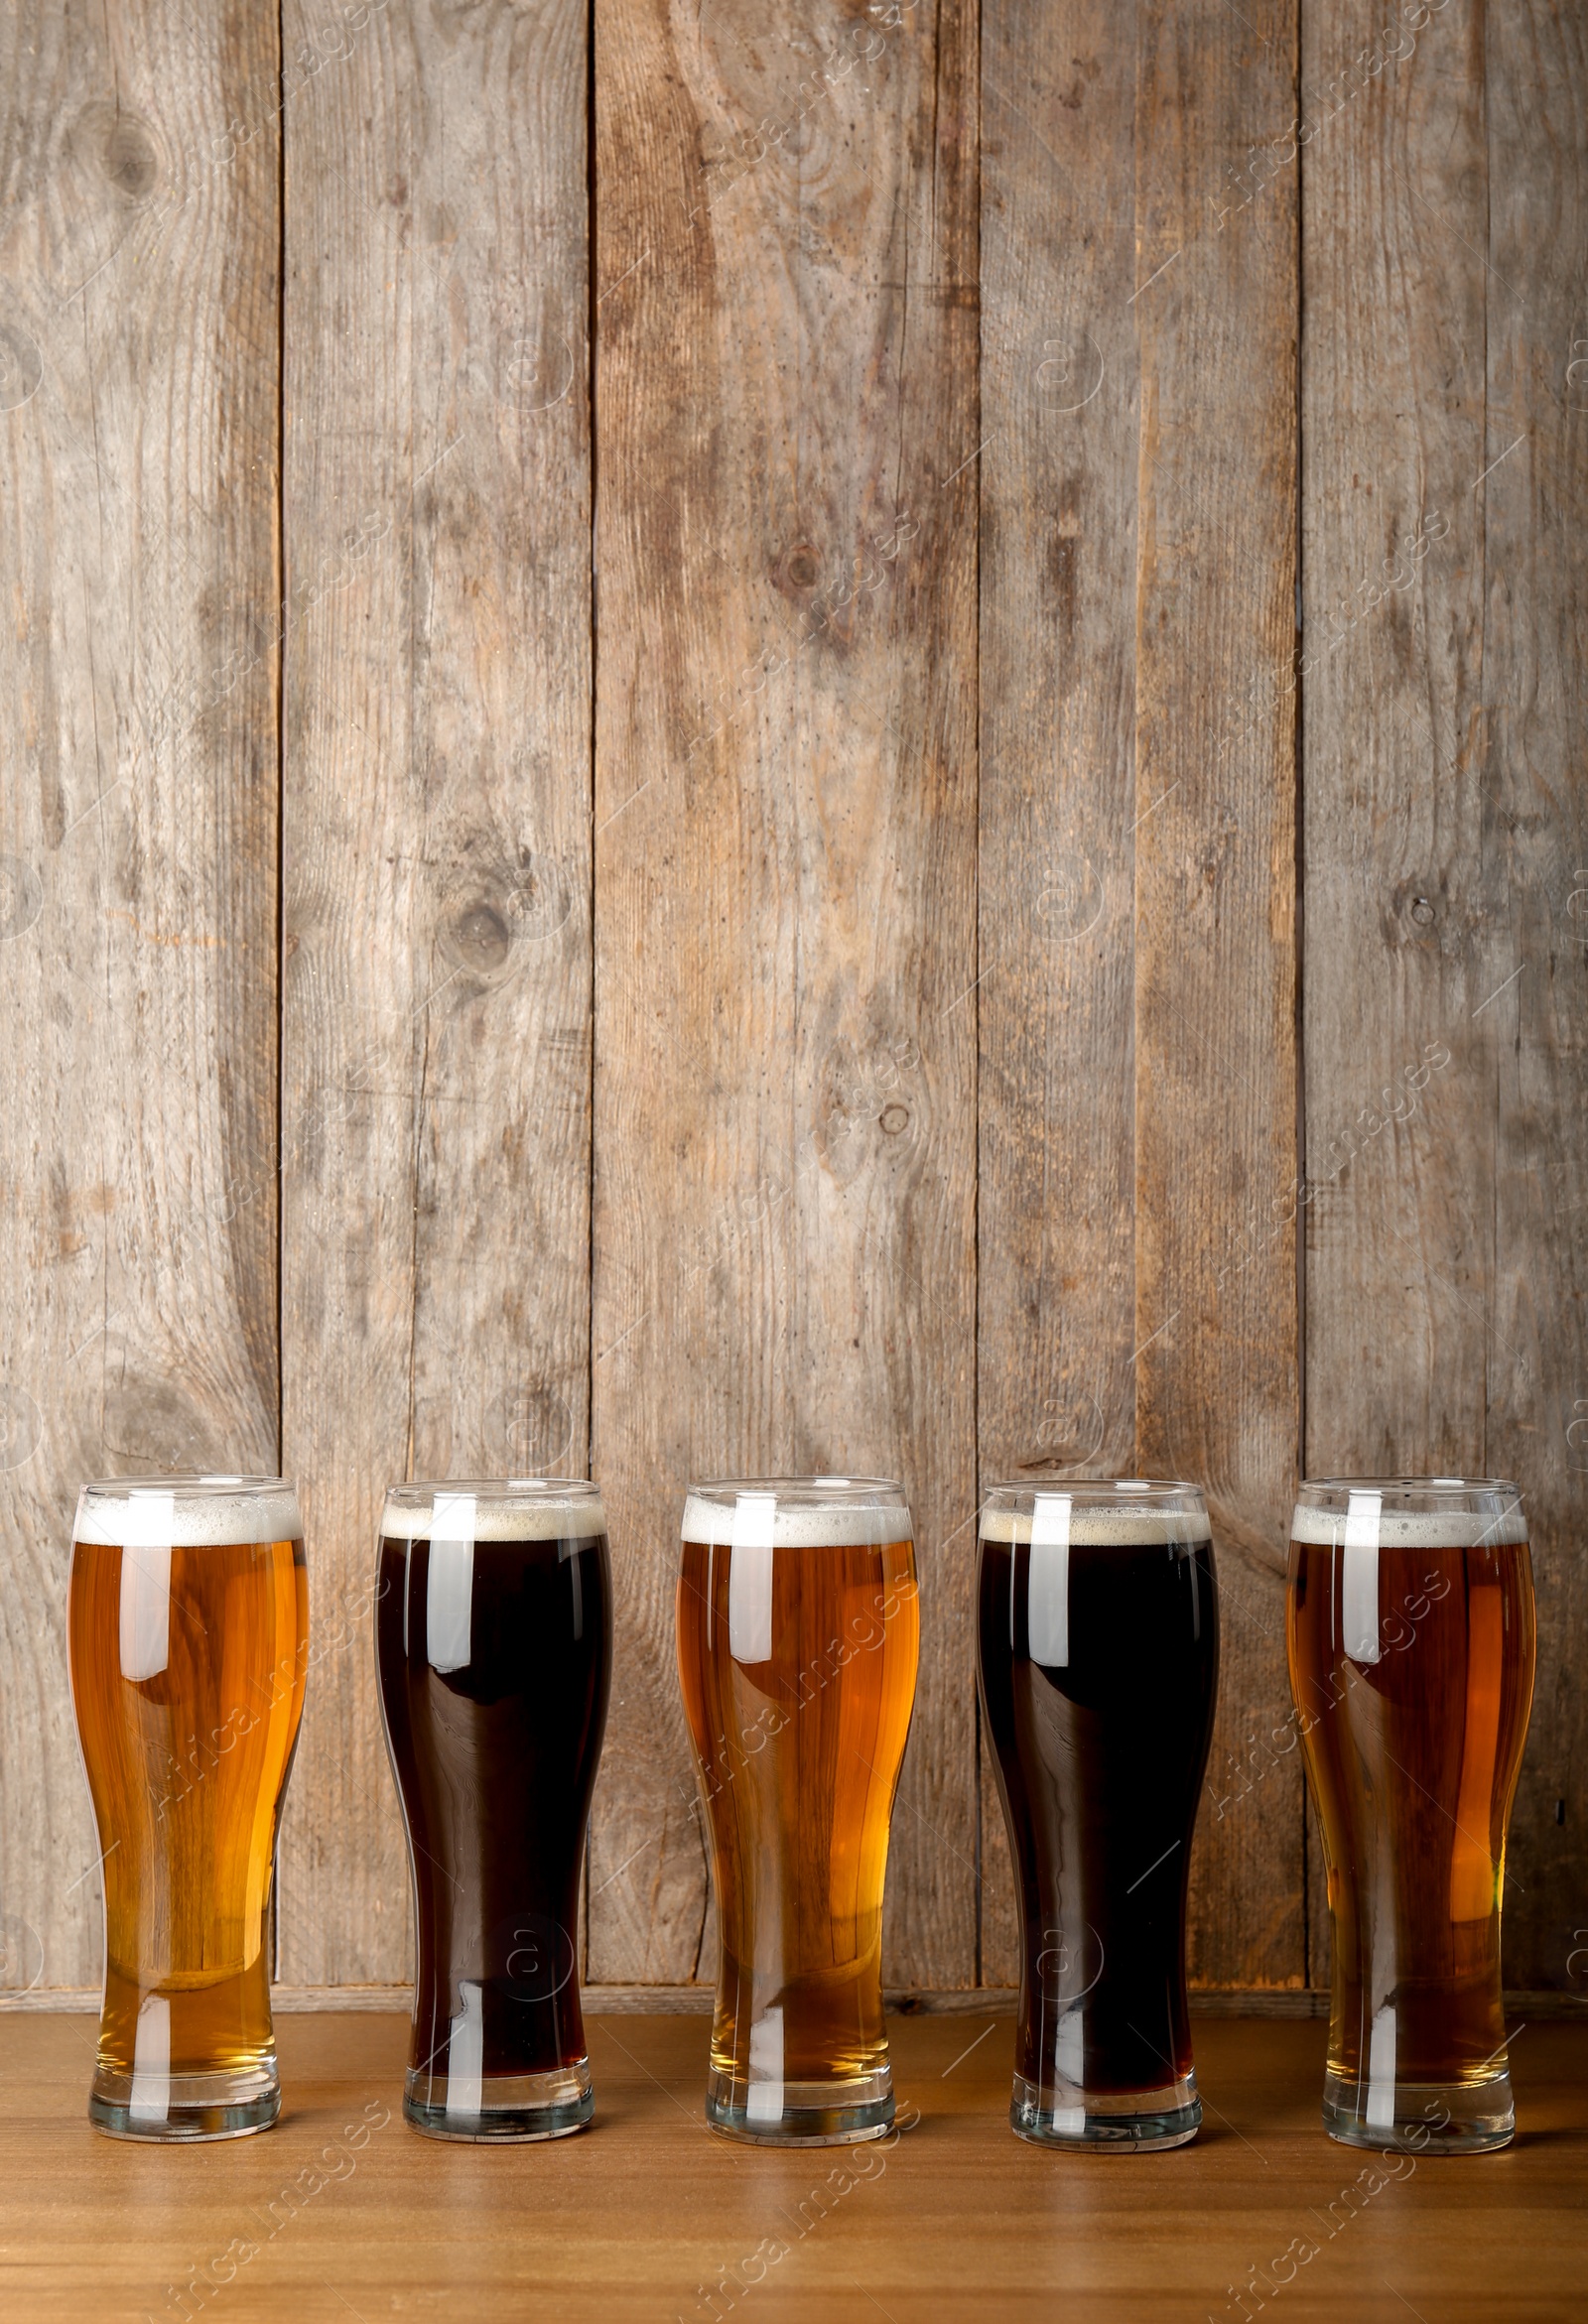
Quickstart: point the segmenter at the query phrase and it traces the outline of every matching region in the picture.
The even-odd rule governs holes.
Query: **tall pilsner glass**
[[[1072,2147],[1164,2148],[1192,2139],[1201,2122],[1188,2017],[1185,1953],[1188,1863],[1214,1715],[1219,1653],[1218,1608],[1209,1523],[1202,1491],[1188,1483],[1058,1479],[993,1486],[982,1511],[978,1587],[979,1680],[1019,1892],[1022,1946],[1011,2129],[1034,2142]]]
[[[1289,1667],[1306,1770],[1322,1833],[1333,1940],[1332,2001],[1323,2112],[1329,2133],[1350,2145],[1460,2152],[1504,2146],[1515,2131],[1501,1977],[1501,1914],[1507,1829],[1527,1727],[1534,1673],[1534,1604],[1529,1552],[1519,1490],[1505,1481],[1327,1480],[1303,1485],[1293,1516],[1286,1612]]]
[[[280,2094],[270,2003],[270,1909],[278,1818],[299,1729],[307,1671],[308,1592],[301,1520],[294,1486],[279,1478],[177,1477],[86,1485],[76,1505],[68,1609],[70,1679],[79,1743],[98,1829],[104,1892],[105,1963],[102,2012],[89,2121],[111,2135],[162,2140],[222,2138],[264,2129],[278,2119]]]
[[[919,1624],[911,1521],[899,1485],[877,1480],[825,1478],[698,1484],[686,1498],[677,1619],[682,1688],[711,1834],[722,1949],[706,2112],[712,2127],[739,2138],[785,2144],[846,2143],[883,2135],[895,2116],[880,1981],[882,1896],[889,1824],[914,1698]]]
[[[573,1479],[393,1485],[383,1510],[376,1648],[386,1738],[409,1842],[418,1942],[405,2118],[433,2136],[478,2141],[542,2139],[577,2131],[592,2120],[594,2102],[577,1966],[579,1877],[611,1679],[611,1592],[605,1512],[596,1485]]]

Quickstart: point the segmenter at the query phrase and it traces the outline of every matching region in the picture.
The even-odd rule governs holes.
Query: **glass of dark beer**
[[[1201,1490],[1182,1482],[1054,1480],[993,1486],[982,1510],[978,1586],[979,1685],[1018,1885],[1023,1937],[1011,2128],[1040,2144],[1123,2149],[1170,2148],[1193,2138],[1201,2122],[1186,2002],[1185,1932],[1190,1850],[1214,1717],[1219,1651],[1218,1607],[1209,1523]]]
[[[677,1609],[679,1668],[712,1849],[722,1947],[706,2111],[713,2128],[741,2139],[782,2144],[848,2143],[884,2135],[895,2117],[880,1977],[882,1897],[890,1819],[912,1710],[918,1654],[918,1613],[911,1520],[898,1485],[866,1478],[712,1482],[691,1486],[686,1503]]]
[[[280,2114],[280,2091],[270,2003],[270,1913],[278,1818],[299,1731],[307,1668],[309,1592],[296,1490],[285,1480],[220,1476],[108,1481],[83,1486],[76,1509],[68,1603],[70,1680],[77,1731],[100,1842],[104,1902],[105,1962],[101,2024],[88,2108],[91,2124],[112,2136],[161,2140],[220,2139],[268,2128]]]
[[[474,2141],[547,2139],[583,2129],[595,2111],[577,1965],[579,1876],[609,1693],[611,1645],[610,1573],[605,1514],[596,1485],[582,1481],[543,1479],[502,1483],[410,1484],[389,1488],[380,1532],[376,1650],[385,1733],[409,1841],[418,1956],[404,2116],[432,2135]]]
[[[1484,2150],[1506,2145],[1515,2130],[1501,1975],[1501,1915],[1507,1834],[1534,1686],[1535,1623],[1530,1558],[1520,1492],[1507,1481],[1326,1480],[1302,1485],[1292,1523],[1287,1600],[1287,1659],[1306,1771],[1322,1837],[1332,1928],[1332,2000],[1323,2116],[1330,2134],[1351,2145],[1435,2152]]]

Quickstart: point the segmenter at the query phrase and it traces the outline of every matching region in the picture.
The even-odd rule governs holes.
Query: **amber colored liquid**
[[[1068,1661],[1058,1668],[1035,1662],[1030,1651],[1028,1544],[983,1539],[979,1549],[979,1676],[1020,1895],[1023,1945],[1015,2071],[1044,2093],[1064,2077],[1090,2093],[1123,2095],[1161,2088],[1191,2074],[1193,2059],[1186,1991],[1185,1942],[1190,1850],[1213,1724],[1219,1657],[1218,1603],[1210,1542],[1074,1544],[1068,1558]],[[1064,2029],[1074,2026],[1074,2049],[1065,2056]]]
[[[1321,1827],[1334,1939],[1329,2070],[1353,2082],[1370,2072],[1373,2020],[1392,2002],[1397,2082],[1475,2085],[1494,2072],[1506,2040],[1500,1970],[1501,1909],[1507,1825],[1518,1778],[1534,1680],[1534,1605],[1529,1552],[1525,1542],[1451,1548],[1386,1545],[1378,1550],[1379,1660],[1353,1660],[1343,1650],[1343,1549],[1292,1541],[1287,1596],[1287,1648],[1307,1771]]]
[[[912,1543],[800,1546],[772,1550],[770,1652],[764,1661],[735,1661],[730,1651],[729,1585],[733,1549],[684,1542],[677,1606],[680,1677],[710,1824],[723,1955],[712,2046],[713,2068],[747,2084],[752,2026],[772,2007],[782,2010],[781,2072],[788,2084],[825,2084],[877,2073],[887,2061],[880,1979],[882,1897],[890,1816],[913,1705],[920,1633]]]
[[[123,1550],[118,1546],[75,1543],[69,1593],[69,1678],[102,1855],[107,1965],[98,2057],[101,2074],[132,2075],[140,2009],[150,1995],[169,2002],[169,2073],[246,2077],[274,2059],[269,1993],[269,1916],[278,1816],[299,1730],[307,1670],[308,1587],[301,1540],[171,1549],[166,1665],[157,1675],[132,1681],[122,1674],[120,1611]]]
[[[477,1988],[481,2021],[480,2071],[487,2081],[551,2072],[583,2060],[586,2050],[577,1963],[579,1879],[609,1693],[611,1642],[609,1550],[604,1534],[473,1543],[468,1660],[443,1673],[432,1667],[427,1627],[431,1541],[386,1538],[381,1543],[377,1654],[388,1744],[410,1840],[417,1923],[417,1961],[410,2065],[448,2076],[454,2023],[463,2016],[463,1987]]]

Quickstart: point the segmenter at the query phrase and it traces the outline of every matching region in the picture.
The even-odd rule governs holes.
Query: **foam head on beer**
[[[763,1489],[751,1484],[735,1488],[731,1500],[707,1488],[692,1489],[685,1500],[681,1539],[703,1545],[787,1548],[873,1545],[910,1538],[911,1526],[896,1487],[886,1488],[885,1497],[844,1497],[844,1479],[810,1481],[823,1488],[820,1500],[794,1499],[770,1483]]]
[[[1087,1498],[1085,1483],[1031,1486],[1026,1493],[1007,1487],[983,1510],[980,1531],[983,1540],[1015,1543],[1061,1539],[1077,1547],[1125,1549],[1157,1544],[1210,1542],[1212,1529],[1200,1496],[1190,1491],[1170,1500],[1144,1481],[1110,1481],[1110,1491],[1119,1497],[1105,1506]],[[1027,1496],[1032,1506],[1018,1505]]]
[[[1358,1538],[1365,1539],[1371,1528],[1381,1547],[1450,1549],[1525,1541],[1527,1534],[1525,1517],[1520,1502],[1507,1500],[1493,1509],[1452,1508],[1444,1510],[1388,1505],[1379,1489],[1355,1492],[1346,1508],[1297,1507],[1292,1517],[1291,1538],[1304,1544],[1345,1547],[1351,1539],[1355,1518]]]
[[[392,1541],[423,1539],[467,1539],[479,1542],[576,1540],[607,1533],[604,1505],[594,1487],[571,1482],[537,1479],[474,1484],[405,1485],[388,1491],[380,1528],[383,1537]]]
[[[114,1480],[83,1486],[72,1536],[76,1542],[120,1546],[135,1542],[153,1546],[195,1548],[301,1539],[302,1529],[295,1489],[283,1480],[253,1480],[223,1475],[149,1481]]]

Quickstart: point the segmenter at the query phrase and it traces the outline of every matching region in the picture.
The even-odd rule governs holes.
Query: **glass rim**
[[[402,1504],[411,1501],[416,1505],[442,1495],[467,1496],[487,1500],[548,1498],[563,1502],[578,1498],[600,1498],[600,1488],[594,1480],[541,1476],[537,1477],[483,1480],[459,1479],[411,1480],[386,1485],[385,1500]]]
[[[1308,1494],[1375,1492],[1387,1495],[1438,1497],[1461,1494],[1509,1495],[1520,1501],[1524,1497],[1520,1487],[1511,1480],[1490,1478],[1422,1477],[1370,1478],[1341,1476],[1302,1480],[1297,1488],[1296,1505],[1303,1505]]]
[[[1131,1503],[1144,1502],[1149,1505],[1166,1498],[1189,1495],[1205,1501],[1205,1487],[1189,1480],[1074,1477],[1058,1474],[999,1481],[984,1487],[984,1506],[998,1494],[1067,1495],[1075,1499],[1091,1495],[1103,1500],[1119,1497]]]
[[[745,1495],[773,1495],[780,1499],[805,1500],[814,1506],[851,1505],[868,1500],[905,1499],[901,1481],[867,1476],[819,1475],[803,1477],[715,1478],[689,1482],[686,1497],[726,1501]]]
[[[290,1478],[216,1473],[181,1473],[168,1476],[149,1474],[85,1481],[79,1487],[80,1494],[113,1497],[121,1500],[143,1494],[192,1498],[233,1498],[257,1495],[296,1493],[296,1482]]]

